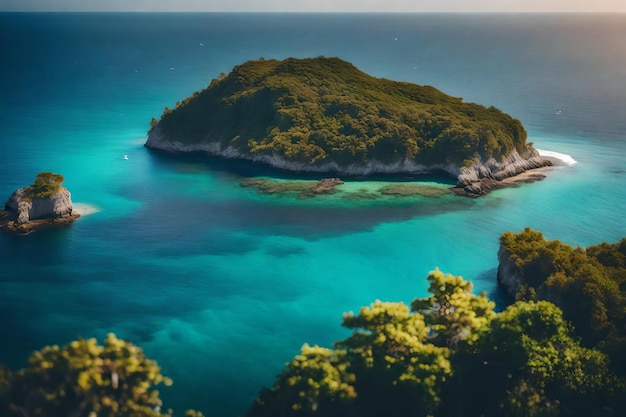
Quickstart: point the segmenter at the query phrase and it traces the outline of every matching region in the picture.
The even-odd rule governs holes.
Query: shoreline
[[[530,183],[542,180],[546,178],[546,174],[545,176],[544,173],[548,173],[554,169],[556,165],[531,169],[523,172],[517,175],[503,179],[500,182],[509,186],[514,186],[518,185],[522,183]]]
[[[0,214],[0,231],[17,233],[19,234],[26,235],[43,228],[65,226],[72,224],[76,220],[82,216],[78,213],[75,213],[51,219],[39,219],[31,220],[25,223],[17,224],[12,216],[7,211],[2,211]]]
[[[6,210],[0,210],[0,231],[4,232],[15,233],[22,235],[26,235],[43,228],[63,226],[69,225],[81,217],[95,213],[99,211],[98,207],[83,203],[74,203],[71,215],[70,214],[54,218],[36,219],[21,224],[17,224],[15,215]]]
[[[558,152],[535,148],[542,159],[549,161],[552,165],[530,169],[513,176],[501,179],[500,182],[505,184],[514,186],[523,183],[530,183],[542,180],[546,177],[545,173],[551,172],[555,167],[564,166],[571,166],[578,163],[571,155]]]
[[[460,187],[452,187],[451,190],[458,195],[474,198],[484,195],[496,190],[513,187],[518,187],[522,184],[527,184],[543,180],[548,176],[544,175],[552,171],[555,167],[564,166],[572,166],[578,162],[570,155],[542,149],[535,149],[541,158],[549,163],[549,165],[529,169],[515,175],[497,180],[492,178],[484,177],[479,179],[481,189],[486,192],[483,194],[476,194],[469,192],[464,188]]]
[[[514,151],[504,162],[498,162],[492,158],[486,161],[477,160],[472,167],[460,167],[450,163],[427,165],[421,165],[413,161],[402,160],[395,163],[386,165],[373,160],[362,166],[351,165],[341,168],[333,161],[319,167],[287,161],[275,155],[261,155],[255,156],[245,155],[232,147],[222,149],[215,143],[199,143],[192,145],[184,145],[179,142],[171,142],[163,138],[157,126],[149,133],[144,147],[168,154],[205,154],[220,158],[247,161],[268,166],[269,168],[286,171],[295,174],[300,173],[321,175],[325,178],[337,177],[349,182],[351,177],[366,177],[379,175],[406,176],[431,175],[438,173],[444,173],[457,180],[456,186],[450,187],[450,191],[458,195],[473,198],[483,196],[499,189],[518,186],[523,183],[530,183],[546,179],[545,173],[550,172],[554,166],[569,166],[578,163],[572,156],[554,151],[532,148],[523,156]]]

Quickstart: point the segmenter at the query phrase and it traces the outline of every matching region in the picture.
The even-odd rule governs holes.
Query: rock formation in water
[[[336,58],[319,57],[311,59],[261,60],[247,62],[234,68],[231,73],[212,81],[207,88],[178,103],[173,110],[166,108],[159,121],[153,118],[145,147],[171,152],[202,152],[227,158],[245,159],[290,171],[332,173],[343,176],[381,174],[416,174],[442,171],[457,178],[458,193],[474,196],[485,194],[502,180],[530,169],[551,165],[526,141],[527,133],[519,121],[493,107],[486,107],[449,96],[432,87],[375,78],[360,71],[351,64]]]
[[[508,178],[514,177],[527,171],[552,165],[551,161],[540,156],[538,151],[531,147],[521,155],[515,150],[503,161],[497,161],[494,157],[484,161],[477,159],[473,165],[469,167],[461,167],[458,169],[457,182],[457,187],[453,190],[459,194],[472,197],[477,196],[484,195],[495,189],[510,185],[501,182]],[[535,175],[528,178],[523,182],[533,182],[545,178],[541,175]]]
[[[497,255],[499,263],[497,271],[497,280],[498,284],[509,296],[514,297],[518,292],[521,286],[525,284],[524,274],[516,264],[512,253],[507,250],[506,248],[501,245]]]
[[[27,232],[44,226],[68,224],[72,222],[80,216],[73,211],[70,192],[66,188],[61,186],[63,179],[62,175],[50,173],[39,173],[33,185],[16,190],[5,203],[5,210],[0,212],[0,229],[8,231]]]

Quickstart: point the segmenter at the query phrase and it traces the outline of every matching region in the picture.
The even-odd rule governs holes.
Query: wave
[[[578,162],[570,155],[548,150],[536,149],[542,157],[551,158],[557,159],[560,162],[564,164],[569,166],[573,165]]]

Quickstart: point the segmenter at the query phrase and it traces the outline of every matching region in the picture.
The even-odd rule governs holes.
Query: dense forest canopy
[[[473,295],[471,283],[460,278],[434,271],[429,276],[431,296],[414,300],[411,305],[378,301],[354,314],[345,314],[342,325],[354,331],[351,337],[336,343],[332,349],[306,345],[277,378],[274,387],[263,390],[248,413],[248,417],[293,416],[333,416],[377,417],[403,415],[409,416],[462,417],[617,415],[616,410],[623,410],[624,376],[611,373],[607,354],[598,349],[583,346],[558,306],[546,301],[518,301],[499,313],[485,294]]]
[[[233,148],[245,155],[278,155],[286,160],[316,164],[334,162],[341,166],[377,161],[387,163],[408,160],[427,165],[450,163],[467,166],[477,157],[503,159],[516,150],[522,154],[527,148],[527,134],[520,122],[495,108],[464,102],[461,98],[451,97],[432,87],[376,78],[364,73],[349,63],[337,58],[318,57],[307,59],[264,60],[250,61],[235,67],[230,74],[214,79],[207,88],[178,103],[174,109],[166,108],[160,120],[153,119],[151,124],[166,139],[184,144],[211,143],[219,144],[220,149]]]
[[[571,321],[585,345],[600,348],[610,355],[612,370],[626,376],[626,291],[626,238],[614,244],[603,243],[585,248],[574,248],[557,240],[546,240],[540,232],[528,228],[520,233],[504,233],[500,239],[501,249],[499,257],[513,265],[522,279],[522,284],[518,289],[516,296],[517,300],[546,300],[555,303],[562,309],[567,320]]]

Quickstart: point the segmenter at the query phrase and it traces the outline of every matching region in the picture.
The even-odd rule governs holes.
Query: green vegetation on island
[[[385,164],[407,161],[428,166],[451,163],[460,166],[470,165],[477,157],[485,159],[492,157],[501,162],[515,150],[522,154],[528,150],[527,133],[519,121],[495,108],[464,102],[461,98],[451,97],[432,87],[372,77],[339,58],[318,57],[307,59],[263,60],[249,61],[235,67],[230,73],[213,80],[207,88],[178,103],[174,109],[165,108],[160,120],[153,119],[150,124],[158,139],[149,138],[146,147],[158,147],[157,141],[177,142],[183,145],[212,144],[213,154],[230,149],[250,159],[263,155],[279,157],[288,162],[311,165],[335,164],[340,168],[375,161]]]
[[[61,190],[64,179],[62,175],[50,172],[42,172],[37,174],[33,184],[26,188],[24,196],[28,199],[36,199],[47,198]]]
[[[414,299],[411,304],[377,301],[355,313],[345,313],[342,324],[353,333],[330,348],[306,344],[277,377],[274,386],[262,390],[247,412],[246,417],[381,417],[401,415],[417,417],[545,417],[619,416],[626,410],[626,368],[624,364],[625,339],[626,239],[614,244],[602,243],[585,249],[573,248],[558,241],[546,241],[540,233],[527,228],[523,233],[503,233],[499,260],[506,268],[498,273],[522,274],[523,282],[519,287],[518,300],[499,312],[484,293],[474,295],[470,281],[435,270],[428,276],[430,296]],[[93,339],[75,341],[64,347],[52,346],[32,354],[28,367],[13,373],[0,366],[0,408],[7,417],[39,416],[120,417],[167,417],[155,386],[171,384],[154,361],[146,358],[141,349],[110,334],[102,347]],[[187,417],[201,417],[198,411],[187,411]]]

